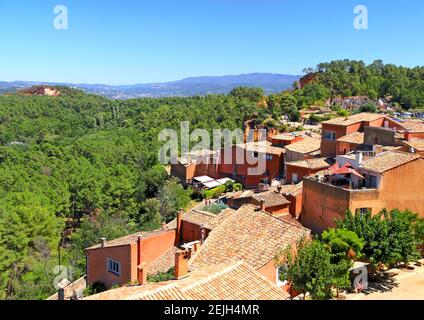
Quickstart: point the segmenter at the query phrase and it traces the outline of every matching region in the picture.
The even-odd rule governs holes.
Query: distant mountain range
[[[11,92],[36,85],[61,85],[81,89],[87,92],[100,95],[114,99],[125,99],[143,97],[191,96],[196,95],[219,94],[226,94],[236,87],[242,86],[263,88],[266,94],[277,93],[290,88],[295,81],[299,80],[300,76],[280,74],[262,73],[252,73],[252,74],[217,76],[193,77],[171,82],[114,86],[99,84],[83,84],[57,83],[26,81],[4,82],[0,82],[0,93]]]

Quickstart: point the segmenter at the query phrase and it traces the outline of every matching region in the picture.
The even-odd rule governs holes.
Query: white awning
[[[214,179],[208,176],[198,176],[200,177],[195,177],[192,179],[198,182],[204,183],[214,181]]]
[[[212,181],[203,183],[201,184],[207,188],[207,189],[211,189],[222,185],[222,184],[214,180]]]

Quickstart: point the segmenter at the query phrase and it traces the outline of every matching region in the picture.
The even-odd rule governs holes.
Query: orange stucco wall
[[[304,177],[307,177],[316,173],[323,170],[323,168],[315,169],[311,169],[300,167],[290,165],[286,165],[286,179],[287,183],[297,183],[302,181]],[[298,177],[298,181],[293,181],[293,174],[297,174]]]
[[[329,124],[322,124],[322,131],[335,132],[336,134],[336,140],[344,136],[356,132],[363,132],[364,128],[369,126],[374,127],[381,127],[385,126],[385,121],[387,121],[387,126],[390,128],[399,126],[389,119],[382,117],[382,118],[369,122],[365,121],[356,123],[348,126]],[[325,140],[323,135],[321,143],[321,156],[325,157],[334,156],[339,154],[343,154],[344,148],[339,147],[335,140]]]
[[[161,234],[142,239],[140,249],[139,247],[140,257],[140,263],[146,263],[147,265],[152,262],[164,253],[175,244],[176,231],[174,229],[170,231],[161,233]]]
[[[140,243],[140,248],[138,248],[138,243],[134,242],[126,245],[93,249],[86,251],[87,259],[87,283],[92,284],[96,282],[104,283],[108,289],[116,284],[121,286],[130,283],[134,283],[138,281],[138,265],[145,263],[147,266],[174,245],[176,233],[175,229],[158,235],[142,239]],[[119,276],[107,271],[107,259],[109,258],[120,263],[121,267],[121,275]]]
[[[326,131],[327,132],[335,132],[336,134],[336,140],[332,140],[325,140],[324,138],[324,134],[323,134],[321,142],[321,156],[324,157],[332,156],[336,155],[336,141],[338,139],[348,134],[347,131],[347,127],[327,124],[322,124],[322,132]]]
[[[102,282],[108,289],[116,284],[123,285],[137,280],[136,270],[132,270],[134,263],[137,264],[137,249],[136,245],[128,245],[112,247],[100,248],[93,250],[86,250],[87,258],[87,283],[90,285],[96,282]],[[121,275],[119,276],[107,271],[107,260],[108,258],[121,263]]]
[[[284,155],[272,155],[272,160],[266,160],[266,169],[268,172],[267,176],[265,171],[263,175],[249,175],[249,168],[252,169],[257,168],[258,164],[251,164],[247,163],[247,154],[245,150],[236,146],[234,146],[229,149],[221,149],[221,156],[218,170],[220,178],[227,176],[235,179],[246,186],[257,186],[264,179],[269,179],[269,182],[283,174],[283,161]],[[230,152],[227,150],[231,150],[231,163],[224,163],[230,159],[225,159],[224,152]],[[262,157],[262,154],[258,155]]]
[[[201,228],[200,226],[186,221],[182,221],[182,233],[181,238],[182,236],[181,242],[185,242],[186,243],[195,241],[199,241],[202,239]],[[205,230],[205,236],[204,234],[205,240],[209,234],[210,230],[206,229]]]
[[[408,209],[419,214],[424,218],[424,188],[422,187],[424,179],[424,160],[422,158],[397,168],[385,172],[381,181],[381,185],[379,189],[363,190],[346,190],[333,186],[306,179],[303,186],[303,200],[301,217],[300,221],[306,227],[310,229],[315,233],[320,233],[330,227],[335,227],[335,219],[342,219],[348,209],[355,213],[357,209],[364,208],[371,209],[372,213],[376,214],[385,208],[389,210],[396,209],[404,210]]]
[[[265,276],[268,279],[274,283],[277,284],[277,278],[276,265],[274,260],[275,259],[271,260],[265,265],[262,268],[258,269],[258,272]]]

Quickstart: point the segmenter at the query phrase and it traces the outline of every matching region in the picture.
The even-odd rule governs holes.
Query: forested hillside
[[[53,292],[54,267],[59,264],[59,252],[62,265],[74,267],[74,279],[83,274],[85,261],[83,249],[99,241],[101,235],[110,239],[142,229],[149,230],[159,227],[163,219],[172,219],[178,209],[187,205],[190,200],[190,191],[185,190],[174,180],[168,178],[164,168],[158,164],[157,153],[161,144],[158,140],[158,134],[164,127],[179,130],[181,121],[189,121],[192,129],[241,128],[243,120],[256,114],[258,121],[278,126],[278,120],[284,113],[294,120],[299,120],[299,110],[315,103],[322,103],[331,96],[365,94],[373,98],[389,95],[401,106],[407,108],[424,106],[424,68],[409,69],[382,65],[379,61],[367,67],[363,63],[342,61],[319,65],[314,71],[319,73],[317,79],[300,90],[289,91],[265,97],[262,89],[239,88],[227,95],[212,95],[201,97],[146,99],[115,101],[98,96],[85,94],[81,91],[60,87],[60,97],[7,95],[0,97],[0,299],[44,299]]]

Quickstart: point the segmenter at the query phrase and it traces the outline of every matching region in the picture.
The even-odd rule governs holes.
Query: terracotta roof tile
[[[183,217],[183,221],[191,223],[197,225],[201,226],[205,226],[205,227],[210,224],[212,220],[215,220],[217,215],[215,214],[204,211],[198,210],[192,210],[186,213],[185,213]]]
[[[420,120],[406,120],[401,122],[401,125],[411,132],[424,132],[424,121]]]
[[[124,287],[108,291],[95,295],[86,298],[86,300],[285,300],[289,298],[289,294],[282,289],[278,287],[254,269],[241,261],[223,264],[207,267],[203,269],[191,272],[187,278],[180,280],[175,280],[163,283],[132,287]]]
[[[321,141],[320,139],[310,138],[305,137],[304,140],[286,146],[285,148],[290,151],[295,152],[301,153],[305,154],[314,152],[320,150],[321,145]]]
[[[405,144],[418,150],[419,151],[424,151],[424,139],[414,138],[412,138],[408,141],[404,141]]]
[[[155,275],[159,273],[165,273],[169,271],[175,264],[175,255],[178,248],[174,246],[170,248],[159,257],[155,260],[147,267],[148,275]]]
[[[252,151],[261,153],[265,153],[269,154],[278,155],[285,153],[285,149],[284,148],[276,147],[272,146],[271,142],[265,141],[261,141],[263,142],[253,142],[242,144],[236,145],[240,148],[244,149],[248,151]]]
[[[199,269],[207,266],[230,262],[236,260],[243,260],[256,269],[261,267],[274,258],[276,254],[287,246],[310,234],[310,230],[287,222],[277,218],[265,212],[261,211],[254,205],[244,205],[211,232],[199,251],[195,254],[190,262],[191,269]]]
[[[347,126],[361,122],[365,122],[374,121],[385,117],[388,116],[383,114],[365,113],[362,113],[354,115],[347,117],[343,117],[335,118],[321,123],[324,124],[329,124],[336,125]]]
[[[289,202],[283,195],[278,193],[275,191],[266,191],[253,195],[253,199],[260,202],[265,199],[265,206],[268,207],[280,206],[283,205],[290,204],[290,200]]]
[[[336,141],[341,142],[356,144],[363,144],[364,142],[364,133],[360,132],[355,132],[350,134],[349,134],[340,138]]]
[[[403,165],[415,160],[419,159],[421,156],[417,154],[401,152],[391,151],[381,153],[376,156],[371,158],[364,161],[361,167],[363,169],[373,171],[379,173],[383,173],[387,171]]]
[[[331,166],[331,161],[326,158],[310,158],[312,159],[300,160],[301,161],[288,162],[287,161],[286,166],[292,166],[310,169],[316,170],[317,169],[323,169],[327,168]]]

